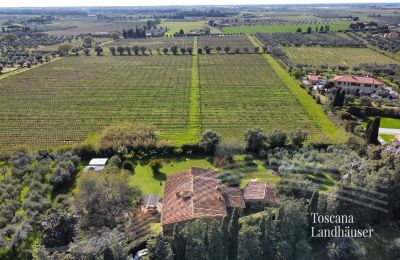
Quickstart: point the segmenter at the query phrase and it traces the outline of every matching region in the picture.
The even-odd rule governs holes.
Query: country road
[[[379,128],[379,134],[385,134],[400,135],[400,129],[386,128]]]

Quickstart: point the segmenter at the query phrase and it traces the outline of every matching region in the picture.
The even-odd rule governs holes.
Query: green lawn
[[[380,137],[386,142],[390,142],[394,140],[395,135],[387,134],[380,134]]]
[[[135,167],[135,173],[130,176],[128,180],[130,185],[134,186],[135,185],[140,187],[144,194],[159,194],[163,197],[163,186],[167,176],[174,173],[186,171],[192,167],[212,168],[216,169],[209,158],[199,157],[188,158],[182,157],[184,158],[170,158],[164,159],[164,166],[161,170],[160,174],[154,174],[148,164],[140,164]],[[263,167],[262,162],[255,160],[256,166],[254,167],[249,167],[246,171],[246,175],[241,182],[240,187],[244,187],[251,179],[257,179],[261,181],[273,184],[277,184],[281,180],[279,176],[274,175],[268,170]],[[240,162],[243,160],[244,154],[235,158],[236,161]]]
[[[310,180],[316,184],[319,185],[319,189],[322,191],[330,191],[335,184],[336,184],[336,180],[329,174],[328,173],[322,174],[314,174],[310,173],[305,175],[308,180]]]
[[[380,128],[387,128],[400,129],[400,119],[384,117],[381,117]],[[364,127],[366,126],[368,121],[366,120],[365,119],[362,123],[362,124]],[[371,120],[374,118],[372,117],[367,117]]]
[[[135,174],[129,177],[129,184],[139,186],[142,190],[144,194],[158,194],[163,195],[163,185],[166,179],[167,175],[188,170],[190,167],[215,168],[210,161],[207,160],[207,158],[173,158],[171,159],[164,159],[164,166],[161,170],[161,174],[154,175],[151,169],[148,164],[138,165],[135,168]]]
[[[221,30],[225,33],[231,33],[229,34],[238,33],[253,34],[258,32],[263,33],[268,33],[291,32],[295,32],[299,27],[304,32],[306,32],[308,27],[311,27],[314,31],[316,27],[321,28],[319,27],[327,25],[326,24],[319,24],[304,24],[300,25],[292,24],[279,24],[267,25],[247,26],[243,26],[225,27]],[[343,22],[341,23],[335,23],[329,24],[330,30],[331,31],[344,30],[349,29],[349,22]]]

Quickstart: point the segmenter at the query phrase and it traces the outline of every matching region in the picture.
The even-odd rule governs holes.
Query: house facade
[[[354,92],[362,93],[371,94],[376,92],[384,87],[384,82],[375,78],[371,77],[367,77],[353,76],[349,75],[351,76],[340,76],[335,78],[335,86],[336,88],[340,88],[348,93],[356,93]]]
[[[270,206],[275,206],[279,203],[279,199],[276,195],[275,186],[254,180],[252,180],[243,188],[243,195],[246,207],[246,208],[251,209],[263,209]]]

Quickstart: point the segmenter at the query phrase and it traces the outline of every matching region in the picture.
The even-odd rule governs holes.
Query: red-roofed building
[[[316,75],[308,75],[307,78],[308,82],[312,84],[313,85],[315,85],[319,83],[320,81],[320,77]]]
[[[374,89],[376,89],[380,88],[384,86],[384,82],[375,78],[371,77],[366,77],[354,76],[348,75],[350,76],[340,76],[335,78],[335,86],[344,90],[354,91],[355,90],[364,90],[370,92],[374,92]]]
[[[239,188],[231,188],[223,187],[217,177],[219,173],[211,169],[205,169],[193,167],[185,172],[178,173],[167,176],[164,189],[164,195],[161,216],[161,224],[164,231],[171,231],[175,224],[182,224],[200,217],[209,218],[221,218],[227,215],[228,211],[231,207],[244,208],[245,205]]]
[[[280,202],[275,194],[275,187],[268,184],[256,181],[250,181],[246,186],[243,191],[240,188],[223,186],[218,178],[218,171],[193,167],[187,171],[174,174],[167,176],[164,188],[164,195],[161,213],[161,224],[164,232],[168,232],[172,231],[175,224],[182,225],[199,217],[208,218],[222,218],[227,215],[235,208],[238,208],[240,215],[247,206],[253,209],[263,209],[267,206],[274,206]]]
[[[243,192],[244,200],[247,208],[254,209],[262,209],[268,206],[274,206],[278,204],[279,200],[276,195],[275,186],[254,180],[250,180],[250,182],[244,187]]]

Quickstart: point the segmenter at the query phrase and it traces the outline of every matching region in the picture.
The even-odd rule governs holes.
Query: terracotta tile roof
[[[376,79],[372,77],[368,77],[350,76],[340,76],[335,78],[335,81],[352,83],[363,84],[376,84],[374,85],[384,84],[384,82],[380,80]]]
[[[315,75],[308,75],[307,78],[309,81],[318,81],[319,80],[319,76]]]
[[[220,190],[218,187],[220,186],[220,182],[216,177],[218,172],[208,169],[194,168],[194,167],[187,171],[167,176],[166,183],[165,181],[163,204],[161,218],[161,224],[163,225],[180,222],[187,221],[201,216],[205,217],[226,216],[226,209],[225,202]]]
[[[279,199],[276,194],[276,189],[274,185],[267,184],[266,187],[266,198],[267,202],[272,203],[270,204],[275,204],[279,202]]]
[[[242,191],[238,188],[234,187],[223,187],[223,193],[225,200],[226,205],[227,207],[236,208],[245,208],[245,204]]]
[[[278,198],[277,198],[274,185],[272,185],[260,182],[253,180],[251,180],[245,187],[243,190],[243,194],[244,198],[245,201],[250,200],[266,200],[267,202],[274,203],[278,202]]]

